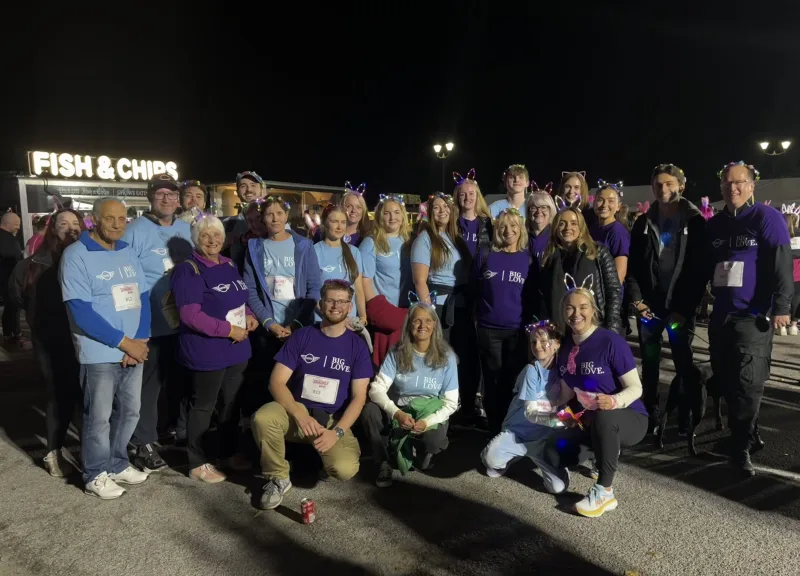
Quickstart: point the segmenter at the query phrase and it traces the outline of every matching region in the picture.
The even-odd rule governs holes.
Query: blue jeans
[[[83,476],[84,483],[88,483],[103,472],[119,474],[129,466],[127,447],[139,419],[143,365],[139,364],[134,367],[124,367],[119,363],[102,363],[100,364],[81,364],[80,369],[80,381],[84,396],[83,425],[81,442],[82,446]]]

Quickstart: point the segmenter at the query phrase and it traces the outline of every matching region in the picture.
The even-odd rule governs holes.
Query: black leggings
[[[794,321],[800,320],[800,281],[796,281],[794,284],[794,292],[792,302],[791,315],[791,319]]]
[[[459,393],[461,410],[467,415],[473,415],[475,408],[475,400],[480,380],[480,369],[475,326],[472,316],[467,308],[455,308],[454,326],[447,326],[442,321],[443,338],[450,344],[458,358]],[[441,320],[444,315],[443,307],[437,304],[436,310],[438,316]]]
[[[494,434],[499,433],[513,395],[516,378],[527,360],[527,334],[521,329],[500,330],[478,327],[477,332],[484,386],[484,403],[490,430]]]
[[[648,425],[648,417],[630,408],[611,410],[597,410],[592,414],[593,418],[589,426],[582,430],[578,427],[557,429],[548,440],[545,450],[545,460],[555,468],[569,468],[591,459],[595,458],[599,472],[598,484],[607,488],[612,487],[614,475],[617,469],[620,450],[637,444],[645,437]]]

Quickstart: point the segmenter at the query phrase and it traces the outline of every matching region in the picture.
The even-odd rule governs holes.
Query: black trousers
[[[79,365],[73,346],[69,340],[51,341],[38,338],[36,334],[32,334],[33,351],[35,360],[47,389],[46,423],[47,451],[58,450],[64,446],[68,429],[77,408],[82,406],[82,392],[79,379]]]
[[[188,371],[191,384],[191,399],[189,404],[187,438],[187,449],[190,468],[195,468],[209,462],[208,453],[220,458],[228,457],[235,452],[237,430],[240,412],[238,399],[247,362],[243,362],[223,369],[214,371]],[[214,443],[208,433],[212,415],[216,407],[218,418],[218,435]]]
[[[663,333],[666,328],[676,373],[682,375],[687,375],[693,363],[692,341],[696,323],[695,317],[688,318],[685,324],[675,329],[667,329],[666,324],[669,312],[658,308],[650,308],[659,319],[643,320],[638,320],[638,335],[642,357],[642,369],[643,401],[652,421],[658,422],[660,415],[660,396],[659,392],[660,366],[663,338]],[[680,420],[682,425],[688,424],[688,414],[681,413]]]
[[[161,429],[165,429],[168,425],[176,425],[179,429],[181,421],[185,422],[185,417],[188,393],[188,383],[185,369],[177,363],[178,334],[150,338],[148,342],[149,353],[143,367],[140,418],[131,441],[134,445],[139,446],[155,442],[158,438],[159,424]],[[159,411],[159,400],[162,388],[166,388],[164,399],[163,408]]]
[[[796,281],[794,284],[794,292],[792,301],[791,316],[792,321],[800,320],[800,281]]]
[[[273,400],[269,391],[269,384],[271,373],[275,363],[274,358],[284,344],[263,328],[259,328],[250,334],[252,354],[244,374],[244,381],[241,393],[241,409],[244,416],[249,417],[264,405]]]
[[[366,442],[368,443],[373,461],[377,464],[384,462],[390,462],[388,447],[389,434],[392,428],[389,416],[376,404],[368,399],[361,413],[360,420]],[[416,438],[426,453],[437,454],[445,450],[449,445],[447,434],[449,422],[444,422],[435,429],[424,432]]]
[[[6,293],[4,300],[2,319],[3,336],[8,337],[12,337],[21,335],[20,318],[20,309],[11,302]]]
[[[584,431],[577,427],[571,428],[558,428],[548,439],[545,449],[545,460],[556,468],[572,467],[588,460],[595,459],[599,472],[598,484],[607,488],[612,487],[614,477],[618,464],[620,449],[638,444],[647,433],[648,417],[630,408],[612,410],[598,410],[592,413],[592,419],[588,426],[584,425]]]
[[[712,369],[716,378],[723,383],[732,437],[732,456],[738,456],[751,447],[752,434],[757,425],[758,414],[765,385],[770,376],[773,329],[770,322],[763,318],[759,320],[753,317],[730,317],[721,322],[712,321],[709,327],[710,350]]]
[[[467,307],[455,309],[453,326],[447,326],[442,321],[443,336],[453,349],[458,358],[459,396],[462,409],[467,411],[467,415],[473,414],[475,407],[475,400],[480,380],[480,368],[475,326],[473,318]],[[439,318],[443,319],[443,309],[439,304],[436,308]]]
[[[480,362],[484,385],[484,404],[491,433],[499,433],[504,419],[513,396],[513,391],[517,376],[527,361],[528,350],[527,335],[523,329],[500,330],[478,327],[477,331]]]

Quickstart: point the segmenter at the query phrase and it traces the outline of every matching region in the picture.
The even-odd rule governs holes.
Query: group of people
[[[565,172],[556,192],[536,188],[523,165],[511,165],[503,175],[508,197],[487,207],[474,172],[456,176],[453,196],[439,193],[427,199],[427,219],[412,227],[402,197],[381,195],[371,220],[361,188],[346,187],[340,202],[324,208],[318,228],[301,235],[288,226],[290,206],[279,196],[270,195],[256,172],[237,174],[241,213],[224,221],[207,212],[204,185],[159,174],[148,185],[149,212],[128,223],[124,201],[110,196],[96,200],[87,230],[81,213],[61,208],[50,217],[40,249],[12,270],[8,297],[25,310],[36,356],[49,390],[47,469],[56,477],[71,471],[61,449],[74,408],[83,405],[81,455],[85,493],[111,500],[166,466],[156,442],[166,429],[187,446],[190,477],[210,484],[226,480],[225,470],[250,470],[257,455],[265,481],[260,506],[275,509],[291,487],[286,442],[311,444],[322,459],[322,474],[345,481],[359,472],[362,443],[370,451],[376,485],[390,486],[395,471],[428,470],[447,445],[451,420],[488,429],[493,437],[481,455],[488,477],[501,476],[516,459],[527,456],[540,468],[547,489],[555,494],[569,488],[569,469],[588,461],[596,483],[575,510],[591,518],[618,507],[612,486],[621,449],[639,443],[659,422],[658,381],[662,335],[666,328],[678,374],[693,365],[691,344],[697,308],[710,282],[715,301],[709,329],[713,370],[726,385],[734,467],[751,476],[750,447],[758,443],[757,413],[769,369],[773,331],[791,325],[792,263],[789,232],[778,210],[753,201],[757,170],[740,162],[723,167],[719,180],[726,208],[709,220],[684,196],[684,171],[669,163],[655,167],[651,180],[656,202],[628,229],[618,220],[624,186],[601,181],[591,204],[585,172]],[[625,339],[628,311],[629,301],[638,315],[643,367],[641,382],[631,349]],[[248,422],[254,444],[239,432],[242,420]]]

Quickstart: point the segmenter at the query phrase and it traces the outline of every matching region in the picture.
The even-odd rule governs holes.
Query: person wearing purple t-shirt
[[[706,227],[707,277],[711,282],[714,301],[709,328],[710,352],[714,376],[726,385],[726,397],[732,434],[731,451],[731,464],[745,476],[755,475],[749,451],[763,447],[758,431],[757,417],[765,383],[769,378],[773,331],[789,325],[793,287],[791,245],[788,230],[779,211],[772,207],[754,202],[753,195],[758,174],[754,167],[740,162],[728,164],[720,173],[722,195],[726,207],[709,220]]]
[[[473,264],[472,282],[476,290],[476,314],[478,349],[480,355],[484,386],[484,403],[490,430],[494,433],[499,433],[505,413],[513,395],[513,387],[518,373],[527,360],[527,336],[523,328],[533,317],[532,305],[535,287],[530,272],[532,260],[526,244],[528,240],[524,222],[516,208],[506,208],[494,221],[494,235],[491,250],[479,249]]]
[[[217,483],[225,480],[226,476],[215,467],[203,448],[213,412],[218,407],[218,456],[227,458],[233,454],[239,417],[237,400],[251,352],[249,333],[258,328],[258,322],[248,307],[248,290],[233,261],[219,254],[224,244],[225,231],[222,222],[213,215],[204,215],[194,221],[191,232],[195,250],[189,259],[175,267],[171,277],[171,288],[180,319],[177,361],[187,369],[191,386],[187,431],[187,449],[190,466],[190,477],[208,483]],[[249,469],[251,465],[238,455],[227,462],[233,469]]]
[[[261,466],[266,483],[260,502],[262,509],[273,509],[280,505],[285,494],[292,486],[289,477],[289,464],[285,458],[286,441],[312,443],[320,455],[325,470],[329,476],[341,480],[348,480],[358,472],[360,453],[358,442],[350,429],[359,416],[366,400],[368,384],[374,373],[369,351],[363,339],[347,328],[354,292],[350,284],[339,280],[328,280],[322,286],[319,307],[323,319],[320,325],[309,326],[295,330],[275,357],[275,366],[270,377],[269,390],[275,400],[261,407],[253,417],[252,428],[255,440],[261,451]]]
[[[545,252],[550,235],[551,225],[556,215],[557,211],[555,204],[551,195],[542,191],[538,191],[531,194],[526,202],[526,217],[525,221],[529,240],[529,250],[538,270]]]
[[[492,218],[475,176],[475,172],[472,168],[465,178],[454,172],[456,184],[453,195],[459,212],[458,223],[458,229],[469,250],[470,254],[474,256],[479,247],[489,248],[492,237]]]
[[[567,293],[562,302],[562,310],[566,323],[566,336],[558,356],[557,370],[561,379],[559,385],[552,387],[550,397],[553,405],[561,406],[576,397],[584,409],[573,419],[569,419],[567,428],[557,430],[549,440],[545,453],[546,460],[568,480],[567,468],[595,457],[599,474],[597,481],[585,498],[576,504],[575,510],[583,516],[596,517],[618,506],[612,485],[621,449],[635,445],[643,439],[647,431],[648,415],[641,400],[642,388],[632,351],[623,337],[599,326],[595,300],[590,290],[580,287]]]

